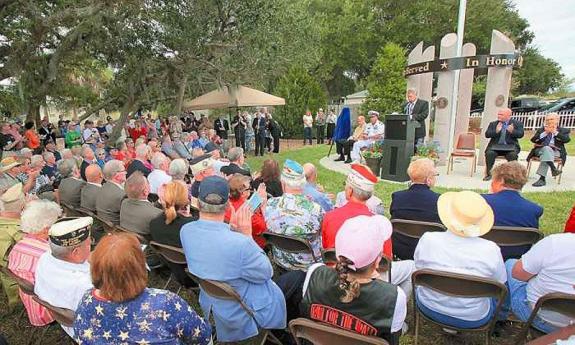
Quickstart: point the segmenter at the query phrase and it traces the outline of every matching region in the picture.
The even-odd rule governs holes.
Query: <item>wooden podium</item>
[[[402,114],[395,114],[393,115],[387,115],[385,119],[385,135],[383,145],[383,154],[381,174],[382,179],[400,182],[410,181],[407,174],[407,170],[414,152],[415,129],[421,126],[417,121],[410,120],[408,115]]]

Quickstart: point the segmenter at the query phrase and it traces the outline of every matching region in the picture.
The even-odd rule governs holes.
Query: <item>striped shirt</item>
[[[14,274],[34,284],[35,280],[35,273],[37,264],[40,257],[43,253],[49,250],[49,244],[47,240],[42,240],[30,234],[26,234],[23,239],[15,244],[8,257],[9,262],[8,267]],[[20,291],[19,295],[25,307],[31,324],[35,326],[43,326],[53,322],[54,320],[48,310],[35,301],[31,296],[27,295]]]

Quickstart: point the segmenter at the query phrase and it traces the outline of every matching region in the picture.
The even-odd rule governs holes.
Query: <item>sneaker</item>
[[[545,179],[541,178],[540,179],[536,181],[536,182],[531,185],[534,187],[541,187],[546,185],[546,183]]]
[[[483,179],[483,181],[490,181],[492,178],[492,176],[490,175],[486,175]]]

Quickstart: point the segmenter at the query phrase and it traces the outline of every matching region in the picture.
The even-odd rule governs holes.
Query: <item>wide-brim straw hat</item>
[[[494,223],[494,213],[490,206],[480,194],[469,191],[463,191],[459,192],[447,192],[442,194],[439,198],[437,206],[440,219],[449,231],[461,237],[478,237],[482,236],[490,231]]]

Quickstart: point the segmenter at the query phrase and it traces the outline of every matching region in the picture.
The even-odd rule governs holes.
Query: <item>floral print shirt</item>
[[[269,199],[266,207],[264,216],[269,232],[292,236],[309,241],[317,260],[321,260],[321,224],[324,214],[324,212],[320,205],[301,194],[283,194],[283,196]],[[314,263],[312,255],[300,253],[289,253],[273,248],[273,254],[276,261],[279,265],[288,270],[307,270],[307,267]]]
[[[76,311],[76,318],[74,324],[74,333],[78,344],[86,345],[95,344],[137,344],[141,345],[158,344],[197,344],[206,345],[211,342],[211,326],[197,315],[191,307],[179,296],[169,291],[150,288],[146,288],[139,296],[132,300],[120,303],[103,300],[95,296],[93,289],[86,292]]]

